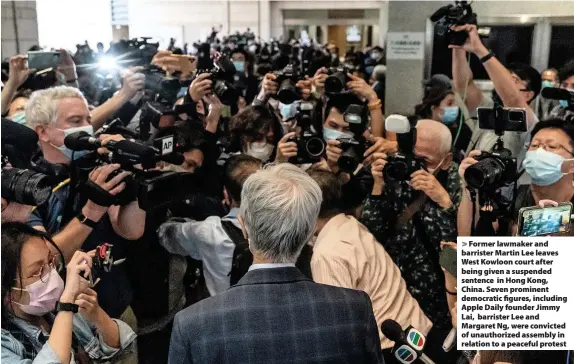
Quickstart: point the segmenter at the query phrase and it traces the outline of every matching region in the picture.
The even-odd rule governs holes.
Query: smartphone
[[[569,231],[573,206],[572,203],[567,202],[557,206],[545,207],[527,207],[519,210],[518,223],[518,236],[541,236],[551,234],[561,233]]]
[[[28,67],[32,69],[39,71],[50,68],[55,67],[60,63],[60,55],[61,55],[59,51],[32,51],[27,53],[28,61]]]
[[[457,249],[449,245],[445,245],[440,253],[439,258],[439,262],[442,267],[455,278],[457,277]]]
[[[522,108],[505,108],[502,109],[502,120],[506,122],[506,126],[503,130],[507,131],[522,132],[527,132],[526,111]],[[492,130],[496,130],[496,116],[494,108],[478,108],[478,112],[477,112],[480,129]]]

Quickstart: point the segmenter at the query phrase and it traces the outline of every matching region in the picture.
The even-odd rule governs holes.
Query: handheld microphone
[[[381,330],[386,337],[395,342],[393,353],[395,357],[400,363],[407,364],[414,363],[417,359],[426,364],[436,364],[430,358],[423,353],[424,346],[427,338],[420,332],[411,326],[409,326],[404,332],[401,327],[394,319],[386,319],[381,326]]]

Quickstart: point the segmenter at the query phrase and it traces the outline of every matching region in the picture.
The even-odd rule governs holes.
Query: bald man
[[[420,120],[416,126],[417,138],[414,149],[414,156],[422,162],[423,168],[410,173],[409,180],[390,183],[385,183],[383,176],[388,157],[380,153],[372,166],[374,181],[372,194],[366,200],[361,221],[384,247],[398,267],[410,293],[418,302],[425,315],[432,321],[433,326],[427,338],[427,347],[433,352],[426,352],[436,363],[447,363],[451,361],[453,353],[446,353],[441,349],[443,341],[452,328],[444,283],[444,276],[439,263],[440,242],[457,238],[456,218],[458,205],[461,199],[461,188],[458,176],[458,165],[452,161],[451,147],[452,137],[448,127],[439,122],[431,120]]]

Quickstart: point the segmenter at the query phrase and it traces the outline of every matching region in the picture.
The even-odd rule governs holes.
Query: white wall
[[[36,9],[36,5],[34,1],[2,1],[1,6],[1,53],[2,59],[16,55],[18,53],[23,54],[33,45],[38,44],[38,33]],[[15,16],[16,20],[16,24],[14,24],[14,5],[16,12]],[[16,37],[16,28],[18,34]]]

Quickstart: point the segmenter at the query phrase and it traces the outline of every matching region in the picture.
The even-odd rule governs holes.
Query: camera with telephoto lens
[[[289,139],[289,142],[295,142],[297,145],[297,156],[289,158],[289,162],[293,164],[315,163],[320,161],[325,151],[325,143],[321,136],[312,130],[311,125],[311,115],[313,108],[313,104],[306,102],[301,102],[297,108],[297,113],[295,117],[297,125],[301,127],[301,131],[299,136],[294,138]]]
[[[477,190],[488,190],[492,191],[515,181],[516,176],[517,166],[516,158],[512,157],[511,153],[508,149],[502,148],[492,152],[482,152],[480,155],[473,157],[479,162],[466,169],[464,176],[468,186]]]
[[[465,43],[468,36],[467,32],[463,31],[455,31],[451,29],[454,26],[459,26],[469,24],[477,25],[477,16],[473,11],[471,5],[466,1],[455,1],[454,5],[450,4],[439,8],[430,18],[432,22],[437,22],[435,28],[435,32],[438,37],[445,38],[448,44],[453,45],[461,46]]]
[[[5,200],[31,206],[38,206],[44,203],[51,195],[54,184],[54,180],[49,176],[26,169],[6,167],[2,167],[1,176],[1,195]]]
[[[398,149],[397,153],[388,156],[386,164],[383,171],[383,177],[386,183],[394,183],[404,181],[409,181],[412,173],[425,168],[425,162],[414,154],[414,147],[416,143],[416,129],[414,126],[416,122],[415,118],[410,119],[402,115],[390,115],[385,121],[385,127],[388,132],[396,133],[397,137]]]
[[[349,124],[349,129],[357,131],[355,132],[353,137],[344,137],[336,139],[340,142],[339,148],[343,150],[343,152],[339,158],[338,162],[338,166],[343,172],[350,173],[354,172],[358,166],[364,159],[364,153],[372,144],[365,139],[358,131],[362,129],[361,125],[364,125],[362,114],[364,109],[364,105],[350,104],[344,114],[344,121]]]
[[[234,85],[234,77],[236,73],[235,65],[226,57],[221,57],[211,70],[197,70],[196,76],[207,73],[209,74],[209,78],[212,82],[212,91],[220,100],[224,105],[231,105],[237,102],[239,96],[239,92]]]
[[[325,80],[324,89],[327,94],[334,94],[343,92],[346,88],[346,84],[350,81],[348,74],[350,72],[348,68],[344,66],[337,67],[332,67],[328,69],[328,76]]]
[[[296,101],[300,99],[299,91],[296,85],[300,78],[300,76],[293,64],[289,64],[281,70],[276,71],[273,73],[276,77],[275,81],[279,86],[276,98],[279,101],[284,104],[291,104]]]

